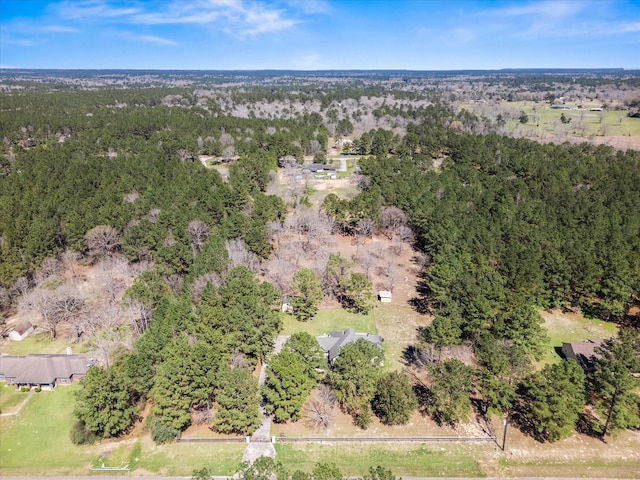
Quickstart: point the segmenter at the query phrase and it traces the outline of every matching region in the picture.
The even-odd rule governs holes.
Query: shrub
[[[180,436],[180,431],[171,426],[164,423],[158,418],[152,417],[150,421],[151,439],[157,444],[163,444],[172,442]]]
[[[81,445],[92,444],[97,440],[97,436],[92,432],[87,429],[85,424],[80,420],[76,420],[71,428],[70,434],[70,438],[73,444],[77,445]]]
[[[35,390],[36,393],[38,393],[42,391],[41,387],[36,387]]]

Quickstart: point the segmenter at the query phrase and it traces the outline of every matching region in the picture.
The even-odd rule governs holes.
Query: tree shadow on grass
[[[602,440],[601,429],[602,428],[599,420],[592,412],[586,411],[579,415],[578,421],[576,423],[576,428],[577,432],[583,434],[592,438],[596,438]]]
[[[427,298],[430,291],[428,286],[425,280],[420,280],[416,286],[416,290],[418,295],[408,300],[408,304],[417,312],[421,314],[426,314],[430,313],[430,310]]]

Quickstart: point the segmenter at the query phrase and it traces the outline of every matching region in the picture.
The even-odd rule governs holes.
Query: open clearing
[[[544,143],[561,143],[566,142],[579,143],[583,142],[608,145],[621,150],[631,149],[640,150],[640,118],[629,118],[626,111],[619,110],[590,111],[590,108],[599,108],[603,102],[585,105],[580,109],[574,108],[565,110],[559,109],[551,109],[547,103],[528,101],[520,102],[502,102],[494,107],[504,115],[508,112],[512,119],[507,122],[504,128],[504,133],[509,136],[524,137]],[[483,111],[488,107],[484,104],[472,103],[467,102],[460,105],[461,108],[466,108],[472,111]],[[525,112],[529,118],[529,123],[521,124],[518,119],[521,112]],[[566,123],[561,123],[560,118],[563,113],[570,121]]]
[[[637,478],[640,470],[640,432],[626,432],[605,443],[579,433],[554,444],[541,444],[510,427],[507,451],[503,453],[495,444],[432,443],[428,444],[383,442],[375,444],[346,443],[300,444],[276,443],[278,458],[291,470],[299,469],[310,471],[317,460],[328,460],[336,463],[345,475],[363,475],[370,465],[383,465],[399,476],[548,476]],[[91,466],[130,466],[134,475],[163,475],[190,476],[194,468],[208,467],[214,475],[232,475],[239,465],[245,448],[244,443],[209,443],[154,445],[142,424],[137,424],[131,433],[119,440],[105,440],[96,445],[79,447],[72,445],[69,439],[76,384],[49,392],[34,393],[19,415],[0,417],[0,475],[44,476],[49,475],[87,475]],[[394,283],[392,304],[377,303],[369,315],[349,314],[331,300],[324,301],[317,318],[305,323],[298,322],[292,315],[283,315],[283,335],[304,331],[314,335],[353,326],[357,331],[377,333],[384,338],[385,369],[402,369],[402,351],[415,340],[419,328],[429,324],[431,316],[418,313],[409,303],[417,294],[419,268],[416,263],[416,253],[405,245],[394,255],[388,254],[392,241],[379,234],[358,245],[351,237],[335,236],[335,249],[346,258],[352,258],[364,249],[380,253],[385,262],[391,262],[401,273]],[[437,426],[430,418],[415,413],[408,425],[397,427],[382,426],[376,418],[366,432],[354,426],[351,418],[335,408],[333,425],[325,433],[309,429],[302,422],[273,425],[271,434],[277,437],[324,436],[378,436],[382,438],[409,436],[462,436],[483,434],[476,423],[463,424],[455,429]],[[595,337],[606,338],[616,333],[616,325],[586,318],[579,315],[541,311],[550,339],[543,363],[559,361],[554,349],[566,341],[577,341]],[[0,352],[12,354],[41,353],[63,353],[70,342],[63,337],[51,343],[47,335],[33,335],[22,342],[2,342]],[[317,206],[328,193],[333,192],[344,198],[351,198],[357,192],[350,178],[331,180],[311,180],[311,201]],[[0,384],[0,409],[10,411],[27,395]],[[185,437],[220,437],[204,425],[190,428]],[[381,281],[379,265],[370,269],[370,276],[376,290]],[[501,419],[493,418],[493,427],[497,437],[502,438]],[[83,276],[89,285],[93,275],[88,270]],[[74,345],[74,352],[83,351],[83,345]]]

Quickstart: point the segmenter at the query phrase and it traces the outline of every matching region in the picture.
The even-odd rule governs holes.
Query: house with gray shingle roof
[[[343,331],[333,331],[321,336],[315,338],[316,340],[327,355],[329,362],[332,363],[339,355],[341,348],[345,345],[353,343],[360,339],[366,340],[376,345],[381,349],[383,340],[380,336],[367,333],[357,333],[353,328],[349,328]]]
[[[87,355],[44,354],[30,354],[25,356],[10,356],[4,355],[0,356],[0,381],[4,381],[19,388],[24,386],[29,387],[39,387],[45,389],[54,389],[57,384],[69,384],[85,376],[90,366],[95,365],[95,360]]]

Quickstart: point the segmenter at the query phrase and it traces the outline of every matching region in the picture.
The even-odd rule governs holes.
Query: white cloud
[[[290,17],[287,11],[262,4],[237,0],[200,0],[196,2],[175,1],[154,12],[143,12],[132,15],[129,19],[130,23],[150,25],[171,24],[195,24],[210,25],[219,23],[223,31],[252,35],[257,34],[281,31],[290,28],[300,21]]]
[[[159,45],[170,46],[174,46],[178,45],[175,41],[161,37],[152,35],[138,34],[133,33],[129,32],[120,32],[119,35],[124,38],[130,40],[151,43]]]
[[[330,12],[331,8],[329,4],[326,0],[288,0],[285,2],[293,8],[298,10],[305,14],[313,14],[320,13],[325,14]]]
[[[79,33],[80,31],[79,29],[72,27],[65,26],[59,25],[50,25],[42,27],[42,31],[46,32],[59,33]]]
[[[42,40],[35,41],[30,39],[22,38],[15,38],[7,36],[3,36],[0,40],[0,43],[4,45],[15,45],[21,47],[33,47],[38,46],[43,44]]]
[[[578,1],[545,1],[493,10],[487,13],[493,15],[505,17],[524,16],[534,16],[549,17],[559,19],[573,16],[585,8],[585,3]]]
[[[140,10],[137,8],[120,8],[113,6],[106,2],[98,0],[74,1],[65,0],[65,1],[52,5],[53,10],[57,12],[61,17],[69,19],[89,20],[121,17],[125,17],[136,13]]]
[[[250,36],[285,31],[306,20],[310,16],[330,11],[326,0],[282,0],[276,3],[252,0],[185,0],[139,1],[121,2],[113,0],[64,0],[50,4],[48,17],[60,20],[59,24],[47,27],[49,32],[72,33],[71,27],[63,27],[65,19],[98,26],[133,25],[159,26],[164,25],[197,25],[216,29],[238,36]]]

